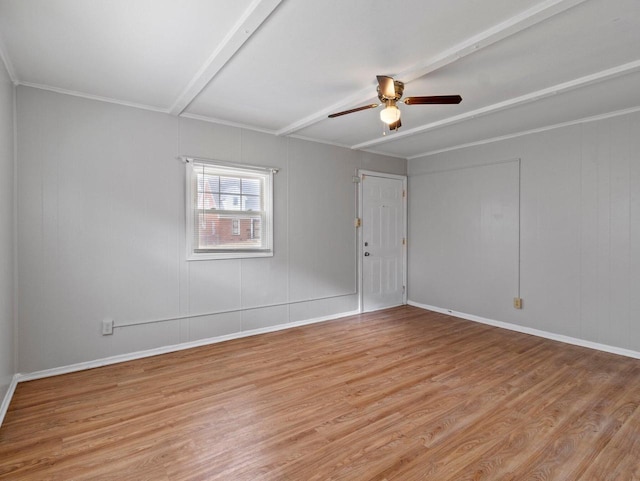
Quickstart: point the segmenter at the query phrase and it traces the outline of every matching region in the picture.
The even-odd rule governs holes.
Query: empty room
[[[112,481],[339,481],[640,481],[640,0],[0,0],[0,480]]]

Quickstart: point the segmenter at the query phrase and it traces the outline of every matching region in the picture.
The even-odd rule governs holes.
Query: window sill
[[[274,253],[271,251],[249,252],[226,252],[204,253],[187,253],[187,261],[211,260],[226,259],[237,259],[250,258],[269,257],[273,257]]]

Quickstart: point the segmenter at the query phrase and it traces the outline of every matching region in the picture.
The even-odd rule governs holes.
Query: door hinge
[[[361,227],[361,220],[360,218],[356,218],[354,222],[354,226],[357,228]]]
[[[406,196],[406,192],[404,189],[402,192],[402,197],[405,198]]]
[[[406,238],[403,238],[402,241],[402,245],[406,245]]]

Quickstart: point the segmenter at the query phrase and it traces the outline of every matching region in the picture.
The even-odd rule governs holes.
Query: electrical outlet
[[[513,300],[513,307],[516,309],[522,309],[522,298],[516,297]]]
[[[113,319],[104,319],[102,322],[102,335],[112,335],[113,333],[114,322]]]

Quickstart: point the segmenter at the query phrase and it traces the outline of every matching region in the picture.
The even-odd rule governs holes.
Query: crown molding
[[[1,37],[0,38],[0,58],[5,67],[10,79],[14,85],[18,84],[17,74],[16,76],[15,70],[7,52],[6,47]]]
[[[349,145],[339,143],[326,140],[303,136],[294,134],[286,136],[291,138],[300,140],[328,145],[341,148],[350,149]],[[364,149],[360,151],[383,156],[395,158],[407,160],[405,156],[373,150],[364,150]]]
[[[273,135],[275,135],[275,131],[246,124],[231,121],[195,114],[186,113],[182,113],[178,117],[194,120],[217,124],[247,130]]]
[[[39,84],[28,82],[18,82],[17,86],[23,86],[52,92],[92,100],[114,104],[161,113],[168,113],[169,110],[158,107],[132,102],[106,97],[86,93],[78,91],[64,89],[62,88]]]

